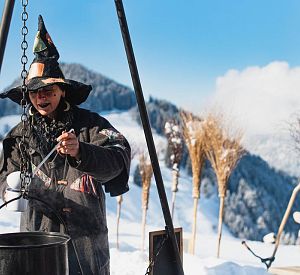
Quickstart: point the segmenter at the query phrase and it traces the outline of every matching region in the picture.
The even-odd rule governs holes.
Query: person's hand
[[[57,151],[62,154],[66,154],[76,158],[78,160],[80,159],[80,155],[79,142],[74,132],[68,131],[70,132],[67,132],[63,131],[63,132],[57,139],[60,143],[59,147],[58,145]]]

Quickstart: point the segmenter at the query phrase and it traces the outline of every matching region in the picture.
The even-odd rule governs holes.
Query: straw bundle
[[[179,169],[183,151],[183,143],[181,130],[178,124],[174,121],[167,121],[165,125],[165,134],[167,138],[170,152],[170,160],[172,167],[172,194],[171,215],[172,219],[174,215],[175,202],[176,198],[176,194],[178,190]]]
[[[153,171],[151,163],[149,159],[149,156],[145,153],[141,153],[140,156],[139,161],[139,165],[140,173],[142,181],[142,208],[143,212],[142,217],[142,242],[141,249],[144,250],[145,231],[146,221],[146,216],[148,207],[149,199],[149,195],[151,180],[153,173]]]
[[[183,136],[188,149],[192,167],[193,181],[193,189],[192,196],[194,200],[193,223],[192,234],[192,238],[190,250],[193,255],[195,248],[196,230],[197,212],[198,202],[200,195],[201,172],[204,161],[205,154],[204,153],[204,132],[202,126],[203,122],[200,118],[195,116],[190,113],[185,112],[181,112],[181,116],[183,127]]]
[[[233,132],[231,128],[226,128],[224,119],[222,115],[209,114],[203,126],[206,135],[205,140],[205,153],[213,168],[217,177],[219,197],[220,197],[219,221],[218,230],[218,238],[217,257],[219,257],[220,251],[220,245],[222,230],[222,226],[224,210],[224,205],[227,187],[228,180],[230,175],[240,159],[244,153],[244,149],[242,147],[240,143],[241,142],[242,134],[240,130]]]

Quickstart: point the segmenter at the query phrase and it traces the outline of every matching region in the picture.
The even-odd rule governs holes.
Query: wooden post
[[[179,172],[180,171],[172,169],[174,170],[172,170],[172,174],[173,178],[172,176],[173,181],[172,186],[172,197],[171,212],[171,216],[173,220],[174,217],[174,210],[175,206],[176,194],[178,190],[178,184]]]
[[[274,251],[273,252],[272,257],[275,257],[275,255],[277,251],[280,241],[281,233],[282,235],[283,230],[288,218],[294,202],[298,192],[300,191],[300,182],[294,189],[291,196],[286,210],[279,228],[278,231],[276,238]]]
[[[197,228],[197,217],[198,203],[200,196],[200,180],[199,176],[193,174],[193,191],[192,195],[194,204],[193,207],[193,216],[192,235],[190,250],[190,253],[194,255],[195,251],[196,234]],[[201,169],[200,170],[201,172]]]
[[[148,211],[149,195],[150,187],[151,177],[149,183],[148,182],[148,181],[144,183],[143,187],[142,196],[142,212],[143,210],[142,217],[142,242],[141,248],[142,252],[144,249],[145,233],[146,221],[147,209]]]
[[[198,202],[199,198],[194,198],[193,216],[193,218],[192,233],[192,237],[190,247],[190,253],[194,255],[195,251],[196,232],[197,226],[197,212]]]
[[[145,235],[146,220],[147,210],[146,208],[141,209],[143,210],[142,217],[142,239],[141,250],[144,251]]]
[[[219,213],[218,230],[218,236],[217,253],[217,258],[219,258],[220,254],[220,246],[222,234],[222,227],[224,211],[225,196],[221,196],[220,199]]]
[[[116,199],[117,199],[117,229],[116,236],[117,234],[117,239],[116,244],[118,250],[119,248],[119,225],[120,221],[121,207],[123,199],[122,195],[118,195]]]

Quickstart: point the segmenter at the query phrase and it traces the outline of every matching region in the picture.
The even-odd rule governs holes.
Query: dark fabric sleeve
[[[102,182],[106,182],[114,178],[121,173],[124,168],[124,163],[120,153],[115,149],[110,147],[100,146],[83,142],[80,142],[80,147],[81,157],[80,161],[75,164],[77,169],[82,171],[92,176],[98,180]]]
[[[106,192],[113,196],[121,195],[129,190],[128,183],[130,163],[131,158],[130,157],[131,152],[130,147],[125,137],[114,128],[111,125],[107,120],[99,116],[100,117],[96,117],[96,123],[88,130],[90,138],[89,142],[80,141],[80,151],[81,157],[80,161],[76,161],[74,158],[68,157],[69,164],[75,168],[94,177],[99,182],[103,184]]]

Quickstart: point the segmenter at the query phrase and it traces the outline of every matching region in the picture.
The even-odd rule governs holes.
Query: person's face
[[[32,104],[39,113],[43,116],[47,116],[53,118],[55,115],[55,111],[57,107],[59,104],[61,97],[65,97],[65,92],[61,90],[59,86],[54,84],[55,85],[48,86],[40,89],[34,92],[30,92],[29,95],[30,100]]]

